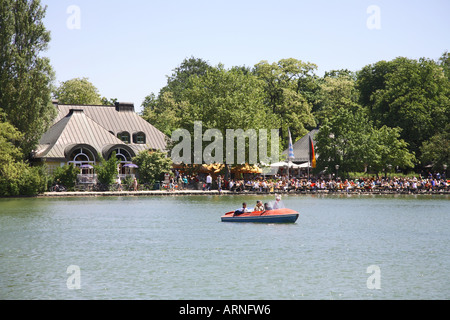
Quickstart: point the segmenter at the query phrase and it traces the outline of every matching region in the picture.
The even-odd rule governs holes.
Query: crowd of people
[[[178,174],[173,180],[173,184],[170,189],[201,189],[205,191],[212,190],[239,192],[248,191],[266,193],[277,193],[313,191],[321,191],[369,192],[378,191],[407,192],[415,193],[437,191],[450,191],[450,180],[447,180],[445,174],[435,173],[424,176],[400,177],[393,176],[387,177],[383,176],[363,177],[355,179],[344,179],[332,177],[327,178],[323,177],[319,178],[311,177],[290,177],[279,175],[267,177],[259,176],[249,177],[246,179],[231,179],[227,180],[222,176],[218,176],[214,178],[209,174],[205,175],[184,175]]]

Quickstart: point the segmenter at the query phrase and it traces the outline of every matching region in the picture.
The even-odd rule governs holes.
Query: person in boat
[[[264,210],[267,211],[272,210],[272,208],[269,203],[265,203],[264,206]]]
[[[285,208],[285,207],[282,201],[281,200],[281,196],[276,196],[276,198],[275,202],[273,206],[273,209],[278,209]]]
[[[258,200],[256,205],[254,209],[254,211],[263,211],[265,210],[263,205],[261,201],[259,200]]]
[[[244,213],[252,212],[253,210],[249,208],[247,208],[247,204],[245,202],[242,204],[242,208],[238,209],[234,212],[234,216],[236,216],[240,215]]]

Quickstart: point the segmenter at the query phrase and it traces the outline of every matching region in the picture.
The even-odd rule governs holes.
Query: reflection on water
[[[449,229],[450,200],[448,196],[395,195],[385,196],[368,195],[314,196],[306,195],[286,196],[282,199],[285,205],[300,212],[298,223],[281,225],[253,224],[229,224],[220,222],[220,215],[240,207],[246,201],[251,207],[258,200],[266,202],[275,200],[273,196],[199,196],[123,198],[0,199],[0,298],[7,299],[446,299],[450,298]],[[367,268],[374,265],[379,267],[381,278],[381,290],[369,290]],[[68,290],[67,281],[71,275],[66,269],[72,265],[80,267],[80,290]]]

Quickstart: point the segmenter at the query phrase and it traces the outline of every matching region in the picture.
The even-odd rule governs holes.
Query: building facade
[[[100,156],[108,160],[114,152],[120,161],[119,171],[125,169],[125,165],[131,163],[133,157],[143,150],[166,150],[167,136],[136,114],[133,103],[117,103],[113,106],[79,105],[60,105],[54,100],[58,113],[53,125],[42,137],[33,155],[34,159],[46,163],[50,173],[60,166],[71,163],[82,168],[87,168],[99,162]]]

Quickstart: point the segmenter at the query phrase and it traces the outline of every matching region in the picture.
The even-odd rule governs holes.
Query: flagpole
[[[311,165],[309,160],[308,163],[308,182],[310,178],[310,165]]]
[[[290,166],[292,159],[294,159],[295,158],[294,153],[292,139],[291,133],[289,128],[288,127],[289,137],[289,141],[288,158],[288,188],[290,184]]]

